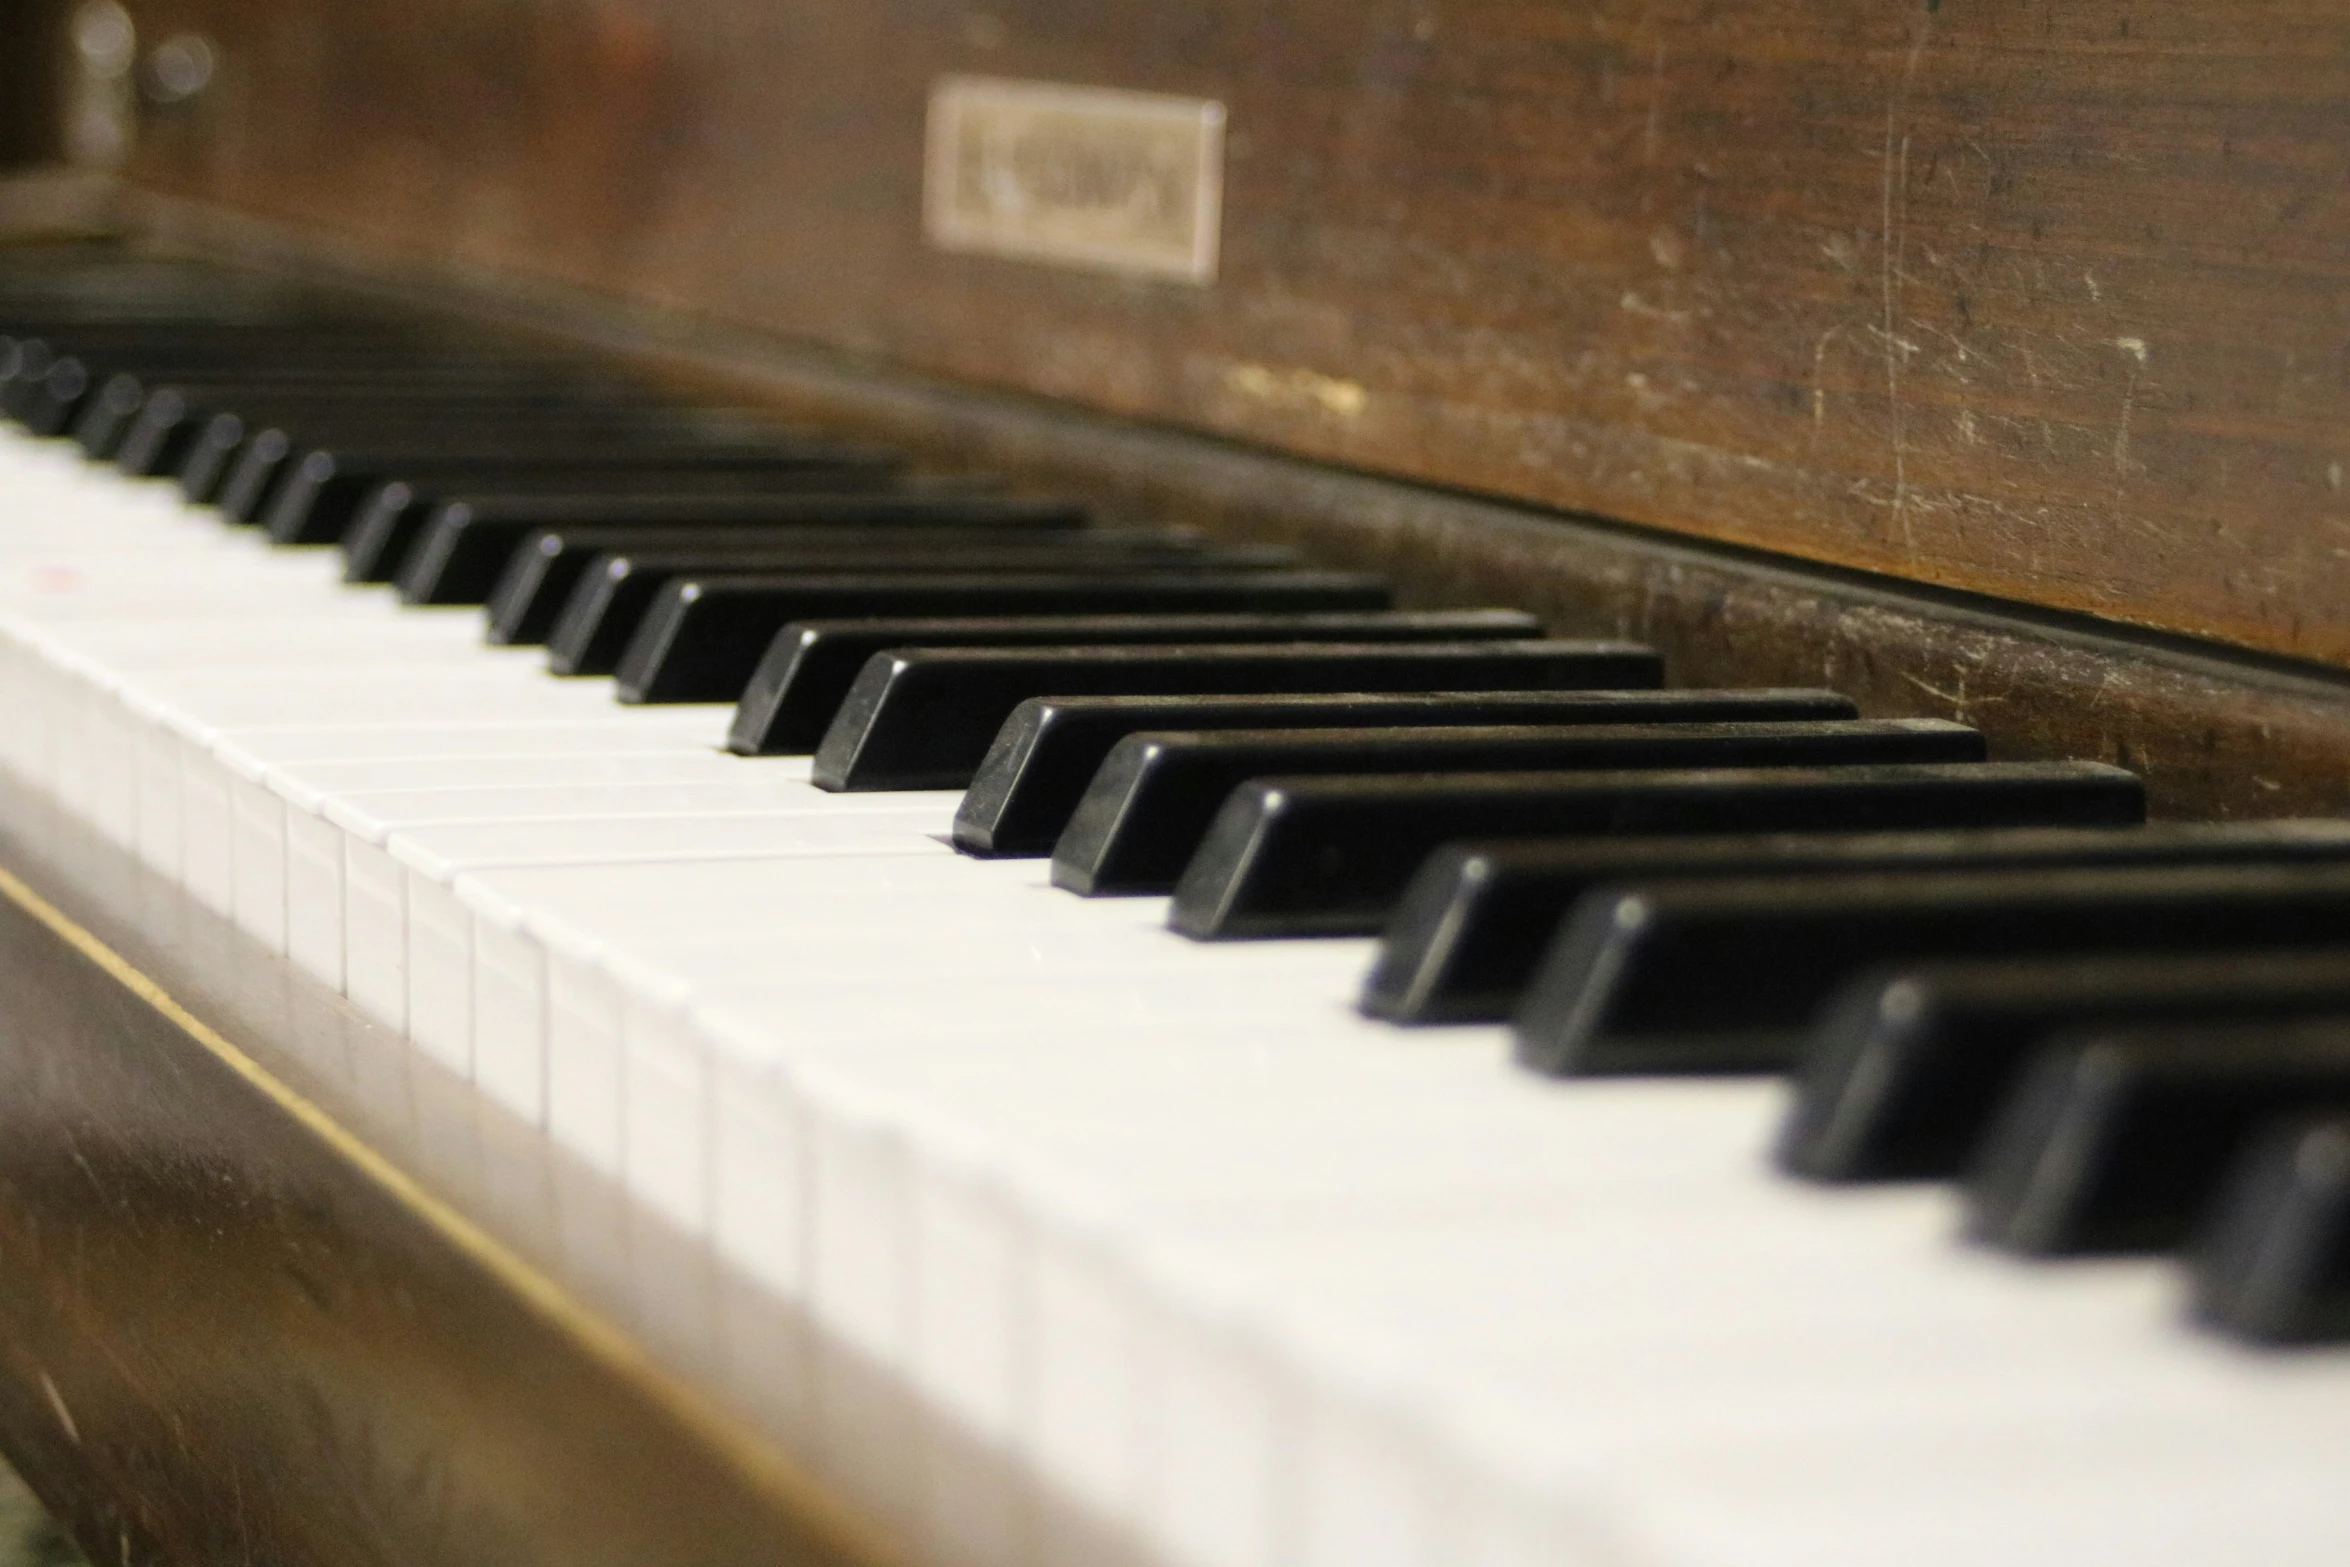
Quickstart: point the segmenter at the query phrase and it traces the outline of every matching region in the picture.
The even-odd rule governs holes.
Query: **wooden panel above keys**
[[[2340,550],[2350,416],[2338,259],[2350,234],[2350,17],[2316,0],[1906,0],[1662,0],[1304,0],[1168,8],[1145,0],[812,0],[784,9],[749,0],[559,0],[520,12],[438,0],[367,8],[309,0],[142,0],[145,37],[198,26],[223,48],[216,90],[150,122],[137,176],[150,185],[381,243],[753,325],[962,381],[1022,389],[1396,474],[2336,663],[2350,662],[2350,557]],[[1149,90],[1220,100],[1231,114],[1220,280],[1207,289],[936,251],[920,238],[926,95],[949,72]]]

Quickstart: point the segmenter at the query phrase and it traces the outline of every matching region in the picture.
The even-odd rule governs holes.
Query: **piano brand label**
[[[1220,102],[1182,97],[972,77],[948,77],[933,90],[929,114],[925,220],[931,242],[947,250],[979,252],[1205,285],[1215,280],[1219,257],[1225,112]]]

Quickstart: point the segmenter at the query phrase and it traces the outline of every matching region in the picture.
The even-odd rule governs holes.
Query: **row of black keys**
[[[173,460],[185,487],[290,543],[340,541],[356,580],[393,580],[413,603],[489,602],[492,640],[549,643],[558,670],[621,673],[635,700],[740,700],[732,744],[751,755],[816,751],[818,780],[832,788],[966,788],[956,841],[974,854],[1053,854],[1056,882],[1089,894],[1174,891],[1176,928],[1202,938],[1388,931],[1364,1008],[1403,1022],[1513,1019],[1524,1061],[1547,1072],[1801,1071],[1782,1162],[1817,1179],[1927,1178],[1970,1171],[1979,1234],[2039,1252],[2173,1246],[2216,1211],[2200,1274],[2205,1313],[2257,1337],[2335,1336],[2350,1330],[2344,1235],[2350,1130],[2291,1118],[2350,1098],[2350,1045],[2316,1019],[2350,1011],[2350,939],[2350,825],[2144,829],[2136,780],[2105,767],[1987,765],[1979,736],[1955,724],[1864,722],[1827,692],[1665,692],[1654,655],[1625,645],[1535,642],[1533,622],[1504,612],[1396,615],[1376,581],[1300,570],[1281,552],[1214,549],[1172,535],[1082,532],[1083,508],[906,481],[887,455],[795,439],[485,358],[418,359],[391,338],[140,323],[74,356],[29,333],[0,343],[0,407],[140,472]],[[2064,1035],[2190,1017],[2258,1032]]]

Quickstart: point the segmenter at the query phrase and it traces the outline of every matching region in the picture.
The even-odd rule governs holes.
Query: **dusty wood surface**
[[[147,37],[199,24],[224,46],[221,84],[206,100],[150,124],[142,179],[399,248],[566,282],[763,327],[966,382],[1016,387],[1388,472],[2330,661],[2350,661],[2350,293],[2350,12],[2325,0],[1275,0],[1169,6],[1154,0],[551,0],[525,7],[419,0],[135,0]],[[1174,91],[1228,102],[1232,143],[1222,281],[1205,291],[929,251],[918,237],[924,93],[947,70]]]

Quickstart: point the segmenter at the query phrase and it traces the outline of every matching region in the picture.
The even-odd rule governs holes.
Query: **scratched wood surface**
[[[1028,390],[1367,468],[2338,663],[2350,663],[2350,9],[2326,0],[1591,0],[652,0],[133,0],[146,36],[199,25],[224,47],[222,84],[206,101],[152,124],[138,174],[152,185],[354,235],[400,250],[612,291],[969,382]],[[1207,290],[928,251],[918,233],[925,92],[947,70],[1219,97],[1232,124],[1224,275]]]

